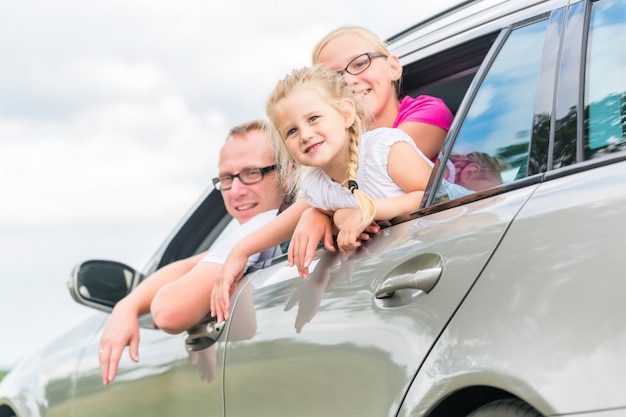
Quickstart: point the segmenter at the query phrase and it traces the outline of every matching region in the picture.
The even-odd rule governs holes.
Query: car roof
[[[568,4],[568,0],[468,0],[463,1],[394,35],[387,39],[391,52],[403,60],[413,61],[433,53],[432,48],[440,50],[495,31],[515,22],[523,21],[526,17],[531,18],[540,14]]]

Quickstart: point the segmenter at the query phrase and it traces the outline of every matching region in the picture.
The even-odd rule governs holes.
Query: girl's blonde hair
[[[355,116],[354,121],[348,129],[349,155],[346,171],[347,180],[351,190],[357,199],[363,217],[362,228],[364,228],[372,222],[375,214],[375,209],[373,201],[367,194],[359,190],[356,182],[358,167],[358,157],[360,136],[365,132],[364,110],[356,98],[354,91],[349,87],[342,76],[319,65],[295,70],[279,81],[266,102],[266,111],[273,129],[270,135],[278,164],[280,168],[279,173],[284,184],[291,184],[291,191],[295,192],[302,169],[289,152],[284,139],[276,127],[280,125],[280,114],[277,104],[296,90],[306,87],[313,88],[328,104],[339,112],[342,112],[341,104],[343,100],[348,99],[355,105]]]

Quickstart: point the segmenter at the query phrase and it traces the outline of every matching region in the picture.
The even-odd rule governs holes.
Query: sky
[[[73,266],[87,259],[112,259],[140,269],[212,182],[216,173],[218,151],[230,127],[253,118],[264,118],[264,101],[278,79],[294,68],[308,65],[314,42],[336,27],[350,23],[366,26],[385,39],[459,1],[447,0],[427,1],[321,0],[308,4],[284,0],[234,0],[219,3],[205,0],[108,0],[103,2],[28,0],[2,0],[0,7],[0,370],[8,368],[95,312],[71,300],[66,284]]]

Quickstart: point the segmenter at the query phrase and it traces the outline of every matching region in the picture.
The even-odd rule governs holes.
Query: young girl
[[[398,129],[382,128],[373,130],[364,134],[364,114],[354,92],[340,75],[321,66],[296,70],[279,82],[266,103],[266,112],[276,130],[272,134],[281,175],[291,178],[299,187],[300,198],[290,207],[265,226],[244,238],[232,250],[221,269],[211,297],[211,313],[220,321],[229,317],[229,298],[235,282],[242,277],[248,256],[289,239],[304,210],[313,207],[332,215],[338,229],[337,244],[343,254],[360,245],[359,236],[373,220],[387,220],[415,210],[419,207],[432,167],[432,162],[419,151],[410,137]]]
[[[421,151],[430,159],[434,161],[440,150],[453,119],[453,114],[441,99],[431,96],[405,97],[400,100],[399,95],[402,72],[402,67],[397,57],[388,50],[386,43],[370,30],[359,26],[342,26],[330,32],[315,45],[312,55],[313,64],[321,64],[330,69],[341,73],[365,109],[367,130],[383,127],[399,128],[409,135]],[[312,208],[303,213],[302,220],[293,235],[289,249],[289,262],[297,266],[301,275],[305,275],[320,241],[324,241],[326,250],[333,251],[330,219],[318,210]],[[364,233],[363,238],[369,237]]]

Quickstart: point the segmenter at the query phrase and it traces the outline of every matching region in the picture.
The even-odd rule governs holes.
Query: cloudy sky
[[[27,0],[2,0],[0,8],[0,369],[6,369],[93,312],[73,302],[65,286],[73,265],[89,258],[114,259],[140,269],[209,184],[216,171],[217,152],[230,126],[263,115],[264,100],[275,82],[292,68],[307,65],[313,44],[328,31],[342,24],[363,24],[386,38],[439,11],[454,0],[423,1],[319,0],[315,2],[236,0],[217,2],[202,0],[108,0],[103,2]]]

